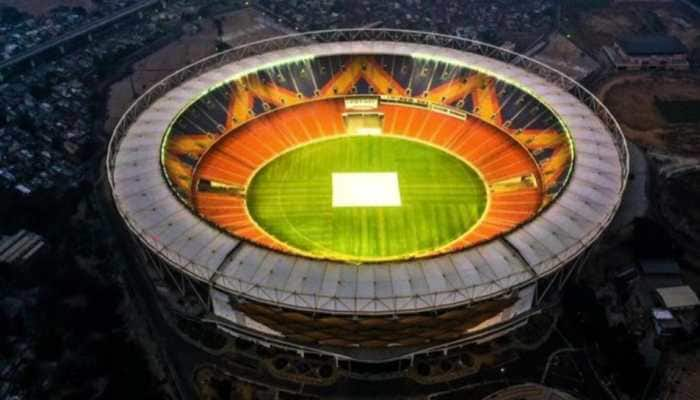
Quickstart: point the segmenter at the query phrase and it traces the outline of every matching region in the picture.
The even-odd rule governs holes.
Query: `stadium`
[[[433,354],[452,356],[471,343],[485,343],[529,329],[527,324],[558,301],[558,293],[615,216],[624,190],[628,170],[627,149],[619,127],[605,107],[583,87],[557,71],[524,56],[472,40],[423,32],[372,29],[312,32],[268,39],[223,51],[173,73],[143,94],[118,123],[108,149],[107,168],[114,204],[136,246],[146,250],[156,275],[168,277],[178,292],[202,302],[198,318],[231,336],[282,352],[332,358],[336,362],[385,363]]]

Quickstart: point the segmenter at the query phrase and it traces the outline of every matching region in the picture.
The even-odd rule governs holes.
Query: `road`
[[[161,0],[144,0],[107,17],[91,22],[75,30],[60,36],[41,45],[33,47],[18,55],[0,63],[0,72],[17,64],[33,58],[41,54],[46,51],[66,43],[81,36],[86,35],[94,31],[110,24],[118,20],[157,4]]]
[[[544,385],[550,369],[551,365],[555,358],[556,357],[560,354],[567,352],[576,352],[581,350],[582,349],[570,348],[563,348],[558,350],[557,350],[549,355],[540,383]]]

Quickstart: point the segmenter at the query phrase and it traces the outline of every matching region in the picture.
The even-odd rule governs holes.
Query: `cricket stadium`
[[[135,244],[149,255],[151,274],[170,283],[173,292],[200,302],[194,317],[229,337],[268,349],[271,358],[329,360],[326,378],[345,366],[399,362],[415,367],[415,360],[452,360],[452,365],[474,367],[468,346],[502,340],[528,345],[528,328],[558,303],[558,293],[608,227],[620,204],[628,171],[627,149],[619,127],[606,108],[588,91],[570,78],[528,57],[475,41],[432,33],[371,29],[310,32],[269,39],[225,50],[171,74],[142,95],[121,119],[111,139],[107,159],[108,177],[115,206]],[[430,377],[434,368],[430,362],[416,373]],[[274,361],[273,366],[284,372],[292,363]],[[552,318],[536,324],[545,331],[554,323]]]

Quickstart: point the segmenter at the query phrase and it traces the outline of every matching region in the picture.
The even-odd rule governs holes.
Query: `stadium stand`
[[[463,333],[492,317],[504,308],[513,304],[516,298],[503,298],[474,306],[467,306],[445,312],[426,312],[401,319],[381,317],[350,318],[331,315],[318,314],[312,318],[302,313],[286,310],[282,311],[270,306],[252,303],[243,303],[238,305],[240,310],[255,320],[297,342],[301,343],[346,348],[381,348],[401,346],[416,346],[431,343],[442,343],[459,338]],[[432,326],[431,330],[426,330],[424,326]]]
[[[193,167],[202,155],[202,150],[213,143],[212,139],[229,132],[253,118],[264,115],[277,108],[335,96],[372,95],[407,97],[428,104],[442,104],[455,111],[461,110],[509,133],[534,155],[543,177],[544,204],[550,203],[564,185],[571,169],[572,151],[566,131],[552,112],[531,96],[514,86],[463,67],[450,66],[445,63],[416,57],[384,55],[378,56],[331,56],[300,60],[273,67],[260,69],[218,86],[196,101],[182,113],[172,125],[165,146],[165,169],[173,186],[187,203],[191,201]],[[298,114],[296,119],[288,116],[280,139],[269,134],[257,138],[261,142],[273,147],[281,141],[287,144],[300,143],[320,130],[331,134],[343,126],[339,120],[325,121],[323,109],[308,110],[306,115]],[[417,118],[410,111],[407,119],[399,119],[384,125],[392,131],[404,132],[424,140],[440,131],[447,135],[450,129],[434,130],[437,115],[427,119]],[[301,125],[298,120],[310,115],[317,127]],[[268,123],[274,124],[276,119],[265,117]],[[504,166],[503,175],[507,175],[511,169]],[[445,137],[433,139],[440,144]],[[326,123],[336,124],[330,130]]]
[[[245,188],[255,171],[264,164],[289,148],[321,139],[346,134],[342,115],[347,115],[343,98],[334,98],[303,102],[263,115],[242,125],[232,134],[224,136],[209,148],[198,164],[194,180],[199,183],[192,191],[193,206],[205,218],[233,234],[276,249],[293,250],[265,233],[252,221],[246,211],[245,200],[239,193],[218,193],[216,187]],[[499,187],[498,192],[492,189],[490,206],[480,224],[447,248],[438,251],[449,251],[487,240],[519,225],[533,216],[542,204],[538,166],[521,144],[503,131],[477,118],[464,118],[433,111],[424,104],[418,106],[395,101],[388,104],[381,103],[377,109],[384,117],[384,133],[437,145],[464,160],[479,171],[488,187]]]

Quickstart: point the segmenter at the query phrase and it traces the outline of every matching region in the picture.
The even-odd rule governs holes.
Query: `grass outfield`
[[[385,136],[347,136],[309,144],[281,155],[259,170],[253,178],[247,190],[247,206],[251,216],[262,229],[287,245],[311,256],[364,261],[426,255],[456,240],[477,223],[486,206],[487,198],[484,184],[476,172],[457,157],[429,145],[409,140]],[[361,172],[397,173],[400,196],[400,206],[357,206],[333,207],[332,173],[357,173]],[[362,192],[363,188],[360,182],[352,189]]]

